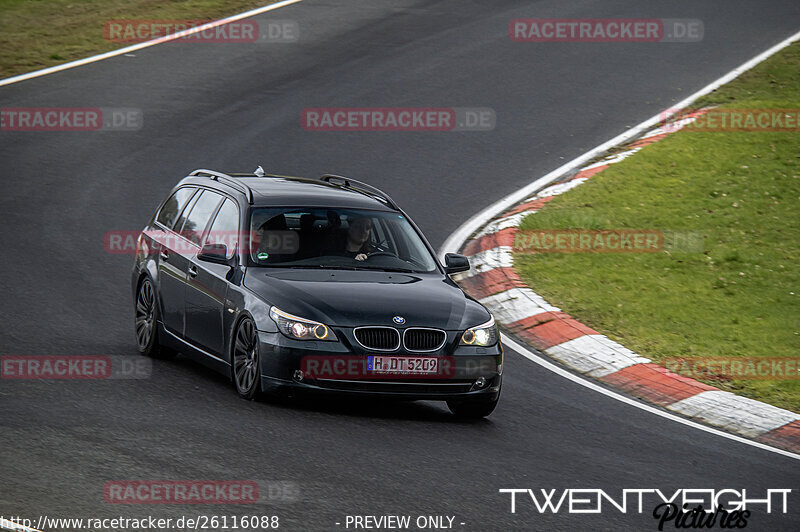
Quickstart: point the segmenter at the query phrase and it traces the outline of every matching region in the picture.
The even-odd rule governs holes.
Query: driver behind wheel
[[[359,217],[351,220],[347,231],[344,249],[338,254],[342,256],[346,256],[362,262],[368,258],[368,254],[372,252],[371,246],[369,244],[370,236],[372,228],[372,223],[370,219],[366,217]]]

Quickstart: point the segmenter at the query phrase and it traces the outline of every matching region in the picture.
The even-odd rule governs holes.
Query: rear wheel
[[[499,400],[499,396],[497,399],[486,401],[447,401],[448,408],[456,417],[464,419],[479,419],[489,416],[494,410]]]
[[[138,288],[135,310],[135,324],[138,348],[141,354],[152,357],[165,358],[176,355],[175,351],[159,344],[158,335],[158,308],[152,283],[149,278],[144,278]]]
[[[249,318],[244,318],[237,327],[234,338],[233,355],[233,378],[238,394],[246,399],[253,399],[259,394],[261,375],[258,348],[258,339],[254,322]]]

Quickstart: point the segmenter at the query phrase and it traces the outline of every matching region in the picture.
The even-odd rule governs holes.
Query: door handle
[[[195,265],[191,265],[188,270],[189,275],[193,278],[197,276],[198,272],[198,271]]]
[[[169,253],[165,250],[162,249],[159,254],[162,260],[167,261],[169,258]]]

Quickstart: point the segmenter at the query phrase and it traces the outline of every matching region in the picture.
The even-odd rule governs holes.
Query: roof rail
[[[396,210],[400,210],[399,206],[392,199],[389,195],[377,188],[357,180],[342,176],[331,174],[327,174],[320,177],[320,180],[332,184],[337,184],[345,188],[352,189],[375,198],[385,203],[390,207]]]
[[[197,169],[190,173],[191,176],[206,176],[213,180],[223,182],[245,194],[250,204],[253,204],[253,195],[251,190],[247,185],[237,181],[230,175],[223,173],[205,169]]]

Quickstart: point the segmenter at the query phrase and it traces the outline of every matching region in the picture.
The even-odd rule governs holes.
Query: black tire
[[[489,416],[494,410],[499,400],[499,396],[497,399],[486,401],[447,401],[448,409],[457,417],[463,419],[480,419]]]
[[[250,400],[257,398],[260,394],[261,388],[261,380],[260,359],[258,349],[258,337],[253,319],[246,317],[238,323],[233,339],[232,354],[232,377],[237,391],[242,398]]]
[[[158,306],[153,285],[149,278],[145,277],[139,285],[135,305],[135,330],[137,338],[137,345],[139,352],[143,355],[155,358],[170,358],[176,355],[175,351],[159,343],[158,332]]]

